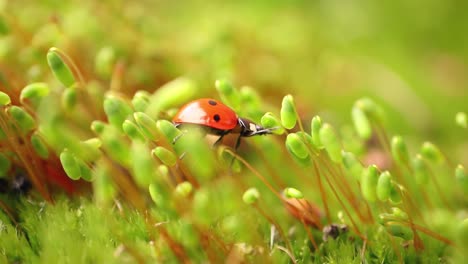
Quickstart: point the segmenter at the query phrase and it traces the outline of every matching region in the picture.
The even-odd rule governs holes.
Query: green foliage
[[[86,0],[78,2],[43,1],[39,4],[24,5],[23,1],[0,1],[0,263],[397,263],[460,262],[466,260],[466,113],[466,33],[465,2],[424,2],[425,12],[413,12],[422,4],[399,0],[387,3],[369,1],[342,5],[331,1],[242,1],[201,4],[196,1],[151,2],[97,3]],[[215,98],[234,109],[236,114],[272,130],[265,136],[239,137],[239,127],[219,131],[208,126],[182,124],[176,126],[170,121],[181,105],[201,97]]]

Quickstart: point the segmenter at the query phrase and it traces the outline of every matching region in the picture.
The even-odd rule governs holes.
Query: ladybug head
[[[256,135],[263,135],[272,133],[272,130],[274,130],[274,128],[265,128],[245,118],[238,118],[238,124],[241,128],[241,132],[240,133],[242,137],[248,137]]]

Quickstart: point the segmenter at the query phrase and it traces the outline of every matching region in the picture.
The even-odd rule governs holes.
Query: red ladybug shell
[[[176,124],[181,124],[186,123],[202,125],[221,130],[230,130],[235,128],[238,124],[238,118],[236,114],[232,109],[216,100],[208,98],[203,98],[188,103],[182,107],[180,109],[176,115],[174,116],[173,121]]]

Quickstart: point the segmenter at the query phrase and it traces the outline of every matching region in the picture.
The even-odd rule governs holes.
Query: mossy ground
[[[466,117],[468,96],[467,5],[464,1],[356,1],[350,4],[339,1],[92,1],[0,1],[0,263],[162,263],[183,262],[364,263],[463,263],[467,256],[467,178],[465,168],[468,163]],[[195,131],[181,133],[169,122],[181,105],[200,97],[213,97],[232,107],[238,115],[262,124],[266,111],[270,122],[284,133],[242,139],[241,147],[233,152],[236,136],[227,136],[220,146],[212,147]],[[322,226],[344,224],[348,228],[335,239],[322,240]],[[375,200],[377,180],[387,169],[391,179],[378,192],[391,196]],[[254,187],[260,196],[249,205],[243,202],[244,191]],[[14,184],[24,176],[33,188],[20,194]],[[284,188],[294,188],[294,198],[283,196]],[[375,163],[373,175],[366,168]]]

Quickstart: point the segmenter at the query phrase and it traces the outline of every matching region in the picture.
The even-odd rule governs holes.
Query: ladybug
[[[249,137],[257,135],[261,135],[270,134],[273,129],[265,128],[245,118],[238,117],[234,110],[216,100],[209,98],[203,98],[188,103],[179,109],[179,110],[172,120],[176,127],[184,126],[188,124],[202,126],[208,131],[206,133],[220,136],[214,144],[215,145],[221,141],[224,136],[230,133],[239,134],[236,144],[236,150],[239,146],[241,137]]]

